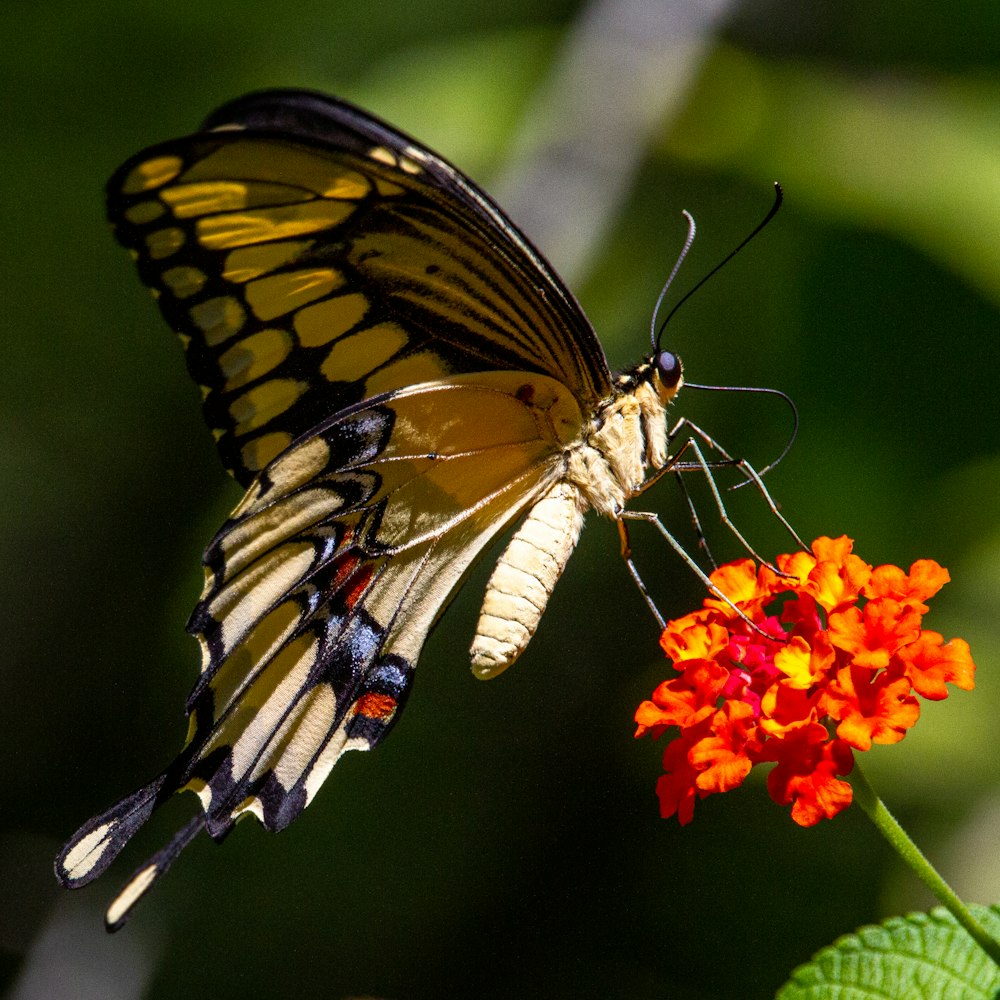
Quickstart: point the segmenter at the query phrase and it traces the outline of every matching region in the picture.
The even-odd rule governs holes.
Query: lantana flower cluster
[[[636,712],[637,736],[677,731],[664,750],[664,773],[656,785],[663,818],[676,815],[681,825],[691,822],[696,800],[738,787],[756,764],[774,763],[766,784],[776,803],[790,805],[793,821],[807,827],[844,810],[852,800],[851,784],[839,779],[852,771],[855,752],[901,741],[921,713],[917,696],[934,701],[947,698],[949,684],[972,690],[975,669],[967,642],[920,628],[927,602],[951,577],[933,560],[918,560],[907,573],[892,564],[874,568],[852,553],[852,539],[820,537],[810,549],[780,556],[774,562],[780,573],[747,559],[721,566],[710,579],[749,618],[752,626],[724,601],[709,596],[701,609],[667,624],[659,642],[678,674],[662,682]]]

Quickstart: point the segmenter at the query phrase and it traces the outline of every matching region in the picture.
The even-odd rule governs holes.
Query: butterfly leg
[[[756,560],[773,568],[769,562],[757,552],[729,516],[711,468],[706,460],[698,442],[693,438],[689,438],[677,453],[673,467],[673,471],[678,479],[682,478],[684,471],[701,471],[706,480],[722,522],[744,549],[748,553]],[[680,461],[689,451],[694,455],[693,461]],[[700,523],[696,522],[696,530],[700,530]],[[693,507],[689,497],[689,506]]]
[[[768,635],[741,610],[729,597],[716,586],[704,571],[670,532],[665,527],[656,512],[623,510],[618,515],[619,523],[623,520],[641,520],[652,524],[712,594],[724,602],[751,628],[757,633]],[[646,593],[645,588],[632,564],[630,555],[625,559],[633,578],[637,582],[658,622],[662,623],[663,619]]]
[[[753,484],[773,515],[799,547],[808,551],[808,547],[780,511],[756,470],[746,459],[734,459],[724,448],[699,426],[686,418],[681,417],[670,431],[668,438],[672,440],[685,430],[690,435],[681,448],[668,463],[667,468],[679,475],[686,471],[700,471],[704,474],[723,522],[752,556],[760,562],[770,565],[758,555],[735,526],[728,514],[711,470],[728,466],[736,467],[746,478],[729,489],[736,489],[749,483]],[[698,439],[721,457],[721,461],[707,462],[698,443]],[[688,449],[694,453],[695,461],[681,461]],[[696,518],[696,530],[701,530]]]
[[[634,495],[641,495],[669,472],[673,473],[686,503],[696,535],[698,549],[704,551],[712,569],[717,568],[717,563],[711,551],[698,513],[683,476],[685,472],[698,471],[702,472],[710,488],[722,521],[750,555],[776,572],[776,568],[756,552],[729,516],[712,473],[713,469],[732,466],[741,467],[745,460],[738,461],[730,458],[722,449],[718,449],[724,457],[721,461],[707,462],[701,449],[693,438],[689,438],[663,468],[648,478]],[[770,508],[781,521],[787,525],[770,496],[764,491]],[[689,450],[695,454],[694,460],[681,461]],[[758,475],[755,480],[764,489]],[[798,536],[792,531],[793,536],[798,540]]]
[[[696,535],[698,549],[705,553],[706,558],[713,571],[719,567],[712,553],[695,504],[688,488],[682,472],[676,469],[672,470],[676,482],[687,507],[690,519]]]
[[[619,517],[616,521],[621,543],[621,555],[632,578],[641,595],[652,613],[661,631],[665,629],[667,623],[653,600],[638,571],[632,558],[630,540],[627,526],[623,518]]]
[[[728,466],[737,468],[745,478],[739,485],[753,483],[771,512],[801,548],[808,549],[780,511],[758,473],[747,460],[734,458],[700,427],[682,417],[669,432],[668,439],[672,441],[686,431],[687,437],[677,452],[669,458],[665,465],[645,481],[635,495],[643,493],[669,472],[674,474],[686,502],[698,540],[698,548],[704,551],[713,569],[716,563],[709,548],[696,506],[687,488],[683,473],[697,471],[704,475],[722,522],[755,560],[782,576],[781,571],[756,551],[730,517],[712,471]],[[621,542],[621,552],[629,572],[661,628],[664,622],[637,570],[632,559],[626,520],[643,520],[653,524],[670,545],[712,593],[727,604],[756,631],[761,631],[710,579],[705,572],[653,512],[622,510],[617,520]],[[710,462],[706,459],[702,446],[716,453],[719,458]]]

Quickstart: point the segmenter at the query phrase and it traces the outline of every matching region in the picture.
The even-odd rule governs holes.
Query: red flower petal
[[[904,647],[897,654],[916,693],[929,700],[941,700],[948,696],[947,684],[951,683],[964,690],[973,690],[975,669],[968,643],[958,637],[942,646],[943,635],[932,631],[923,631],[918,639]]]
[[[738,786],[751,770],[752,764],[747,752],[748,748],[757,749],[753,737],[755,727],[753,713],[749,706],[735,702],[727,702],[712,720],[710,734],[704,736],[690,747],[687,756],[689,763],[699,772],[695,782],[700,790],[707,793],[728,791]]]
[[[836,776],[849,774],[853,767],[853,755],[849,747],[839,739],[826,742],[826,734],[822,727],[815,727],[782,744],[777,766],[768,774],[768,789],[773,799],[779,804],[792,804],[792,819],[801,826],[812,826],[824,818],[832,818],[852,802],[853,791],[849,783],[838,780]]]
[[[867,751],[873,743],[888,744],[899,742],[918,719],[920,711],[918,702],[910,694],[911,685],[907,677],[893,679],[884,670],[876,673],[855,664],[840,670],[826,692],[823,704],[830,717],[839,720],[837,735],[856,749]]]

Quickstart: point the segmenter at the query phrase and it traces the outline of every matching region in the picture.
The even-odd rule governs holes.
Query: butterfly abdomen
[[[473,674],[487,680],[510,666],[524,650],[535,631],[548,599],[578,540],[587,504],[577,485],[561,479],[536,502],[501,556],[489,580],[477,629],[470,651]]]
[[[630,497],[642,488],[648,468],[661,469],[667,460],[666,408],[680,385],[663,386],[648,360],[631,373],[625,390],[608,398],[598,407],[592,426],[565,452],[563,476],[533,506],[501,556],[489,580],[476,633],[470,650],[473,674],[482,679],[492,678],[512,664],[524,651],[536,629],[554,587],[579,539],[584,513],[590,509],[616,519]]]

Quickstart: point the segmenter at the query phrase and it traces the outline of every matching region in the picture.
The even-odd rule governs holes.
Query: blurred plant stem
[[[1000,967],[1000,943],[993,939],[932,865],[888,810],[867,779],[856,761],[850,781],[854,790],[854,799],[897,853],[995,963]]]

